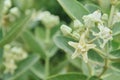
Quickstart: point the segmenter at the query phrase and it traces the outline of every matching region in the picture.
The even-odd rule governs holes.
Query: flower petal
[[[78,47],[78,43],[70,41],[67,43],[74,48],[76,49]]]
[[[73,59],[79,56],[81,54],[77,53],[79,52],[77,48],[74,53],[72,55],[72,59]]]
[[[84,60],[86,64],[88,61],[88,57],[87,52],[83,53],[82,54],[83,60]]]

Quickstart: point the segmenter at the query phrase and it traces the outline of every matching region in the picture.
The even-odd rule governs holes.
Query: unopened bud
[[[107,14],[103,14],[102,16],[102,20],[103,20],[107,21],[108,19],[108,15]]]
[[[76,19],[75,21],[74,19],[74,26],[72,26],[76,29],[77,29],[83,26],[83,25],[80,21]]]
[[[62,32],[64,35],[69,35],[70,33],[71,35],[72,29],[66,25],[62,25],[60,28]]]
[[[74,35],[72,36],[79,40],[80,38],[80,34],[78,32],[74,31],[72,35]]]
[[[20,12],[18,8],[16,7],[10,9],[10,13],[18,17],[20,16]]]
[[[11,0],[5,0],[4,4],[6,6],[4,7],[10,8],[12,5]]]

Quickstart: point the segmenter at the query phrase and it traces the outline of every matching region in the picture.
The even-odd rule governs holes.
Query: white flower
[[[5,0],[4,2],[4,6],[8,8],[9,8],[13,5],[12,4],[11,0]]]
[[[59,24],[60,21],[58,16],[53,15],[49,12],[47,11],[43,11],[45,12],[39,12],[35,18],[34,20],[37,21],[41,21],[45,27],[50,28],[51,28]]]
[[[88,62],[88,58],[87,54],[88,50],[94,48],[95,46],[95,44],[86,44],[85,39],[85,34],[83,33],[80,38],[79,42],[78,43],[76,42],[69,41],[68,44],[74,48],[75,48],[75,52],[73,53],[72,58],[73,59],[80,56],[81,54],[83,58],[83,60],[87,63]]]
[[[105,14],[105,12],[102,16],[102,20],[108,21],[106,20],[108,20],[108,14]]]
[[[103,26],[105,25],[99,24],[98,23],[98,27],[100,31],[100,32],[96,34],[96,33],[93,32],[93,35],[100,37],[103,41],[103,44],[99,46],[102,48],[104,48],[105,45],[108,41],[113,39],[112,35],[112,31],[107,27]]]
[[[93,27],[94,26],[96,22],[101,23],[101,12],[98,10],[96,11],[91,14],[83,16],[83,21],[84,19],[85,26],[89,27]]]
[[[3,63],[5,67],[5,73],[9,73],[13,74],[17,67],[17,65],[15,63],[24,59],[27,58],[28,54],[27,56],[26,50],[25,52],[22,47],[14,46],[8,44],[4,46],[4,55],[3,53],[4,61]]]
[[[12,4],[11,0],[5,0],[4,2],[3,13],[6,13],[8,10],[12,5]]]
[[[16,16],[17,17],[21,16],[20,15],[20,13],[19,8],[15,7],[14,7],[10,9],[10,13]]]
[[[72,36],[79,40],[80,39],[80,35],[79,32],[75,31],[73,31]]]
[[[3,62],[3,63],[5,67],[5,71],[3,72],[8,73],[9,73],[13,74],[15,71],[17,67],[14,60],[12,59],[8,59]]]
[[[76,20],[73,21],[74,25],[73,27],[76,29],[81,28],[79,27],[83,27],[83,25],[80,21],[76,19]]]
[[[113,25],[118,22],[120,22],[120,12],[116,12],[113,17],[113,18],[112,22],[113,20],[112,25]]]
[[[62,32],[64,35],[68,35],[71,34],[72,30],[69,26],[65,25],[62,25],[60,28]]]

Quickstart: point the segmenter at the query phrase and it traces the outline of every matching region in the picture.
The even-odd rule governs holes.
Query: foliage
[[[119,8],[120,0],[0,0],[0,79],[3,80],[119,80],[120,68],[120,40],[119,42],[120,36],[120,27],[119,29],[120,21],[120,15]]]

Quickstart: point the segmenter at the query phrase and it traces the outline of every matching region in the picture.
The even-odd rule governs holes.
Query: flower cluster
[[[47,28],[51,28],[54,27],[60,23],[59,17],[51,14],[49,11],[45,11],[41,12],[38,12],[35,16],[34,20],[37,21],[41,21],[43,25]],[[36,15],[37,15],[37,16],[36,17]]]
[[[9,44],[8,44],[4,46],[4,53],[3,58],[4,56],[4,62],[3,63],[5,67],[5,71],[3,72],[8,73],[9,73],[13,74],[14,72],[17,68],[16,62],[18,62],[22,60],[27,58],[27,54],[26,51],[23,50],[23,48],[17,46],[13,46]]]
[[[90,14],[86,15],[85,14],[82,18],[83,20],[83,23],[78,20],[77,19],[73,21],[73,25],[74,26],[70,27],[66,25],[62,25],[61,28],[62,33],[66,36],[70,36],[78,41],[79,42],[75,42],[71,41],[67,43],[74,48],[75,48],[75,51],[73,55],[72,54],[72,58],[75,58],[80,56],[78,55],[82,55],[84,61],[87,62],[88,62],[87,52],[91,49],[96,47],[100,47],[102,50],[108,42],[109,41],[113,39],[112,35],[112,31],[108,25],[107,20],[108,22],[108,15],[106,14],[101,15],[103,14],[98,10]],[[119,13],[116,13],[113,18],[114,19],[116,20],[113,20],[112,25],[116,23],[116,22],[120,22],[120,19],[118,19],[119,17]],[[93,42],[96,40],[98,41],[99,38],[100,44],[96,46],[97,45]],[[90,39],[90,33],[93,37],[93,39]]]
[[[6,25],[10,22],[13,22],[21,16],[21,13],[19,8],[17,7],[12,7],[13,3],[12,5],[12,0],[4,0],[4,2],[3,6],[4,4],[3,8],[2,12],[1,12],[3,16],[2,17],[2,23],[4,26],[8,26]]]

